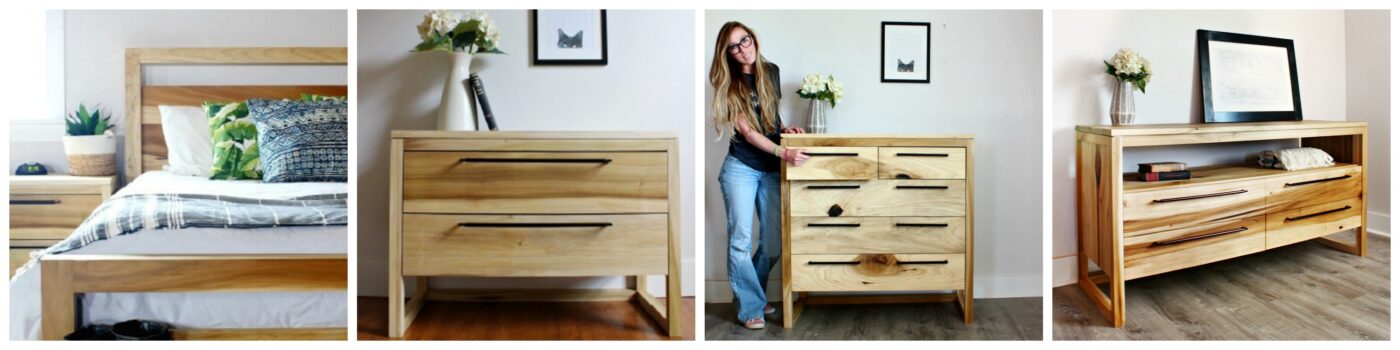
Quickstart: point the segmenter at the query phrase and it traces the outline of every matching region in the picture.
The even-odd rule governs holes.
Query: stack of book
[[[1191,175],[1185,163],[1177,162],[1158,162],[1156,163],[1140,163],[1138,171],[1142,181],[1149,182],[1190,179]]]

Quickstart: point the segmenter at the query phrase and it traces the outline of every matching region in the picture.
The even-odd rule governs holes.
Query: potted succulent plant
[[[116,170],[115,153],[116,146],[115,127],[111,121],[110,114],[104,116],[98,108],[94,108],[90,114],[85,105],[80,104],[75,112],[65,118],[65,124],[66,134],[63,138],[64,150],[69,162],[71,175],[84,176],[105,176],[114,175]]]

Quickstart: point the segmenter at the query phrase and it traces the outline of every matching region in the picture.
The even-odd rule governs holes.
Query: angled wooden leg
[[[76,320],[75,293],[72,282],[72,271],[69,262],[61,261],[41,261],[41,340],[61,340],[66,335],[76,329],[77,325]]]
[[[408,329],[426,302],[426,296],[430,289],[429,286],[428,277],[415,277],[416,287],[414,294],[409,297],[403,310],[402,323],[401,322],[400,335],[405,334]]]
[[[634,281],[635,288],[633,298],[647,315],[657,322],[657,324],[669,334],[673,328],[670,323],[672,316],[668,307],[657,301],[648,291],[647,275],[630,276]],[[668,291],[668,302],[670,296]],[[680,327],[673,327],[677,329]]]

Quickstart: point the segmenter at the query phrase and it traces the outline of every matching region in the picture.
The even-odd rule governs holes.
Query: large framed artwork
[[[881,82],[904,83],[929,83],[930,51],[931,35],[929,22],[881,22],[881,51],[880,62]]]
[[[533,24],[532,47],[533,65],[607,65],[608,59],[606,10],[532,10],[531,15]]]
[[[1204,118],[1206,123],[1227,122],[1287,121],[1303,120],[1298,84],[1298,77],[1293,40],[1205,30],[1197,30],[1197,38]]]

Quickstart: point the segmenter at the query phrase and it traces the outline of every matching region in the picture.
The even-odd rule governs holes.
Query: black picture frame
[[[1303,119],[1300,96],[1296,58],[1293,40],[1287,39],[1198,29],[1197,34],[1197,45],[1202,93],[1204,122],[1212,123],[1279,121],[1298,121]],[[1275,47],[1280,47],[1286,50],[1288,70],[1289,70],[1292,105],[1291,110],[1238,110],[1222,111],[1218,110],[1222,101],[1216,101],[1214,91],[1223,87],[1213,85],[1213,73],[1220,73],[1222,67],[1216,66],[1213,71],[1210,42],[1224,42]]]
[[[931,22],[911,22],[881,21],[881,35],[879,69],[882,83],[921,83],[926,84],[930,83],[931,33]],[[922,68],[923,68],[923,75],[922,79],[914,79],[892,78],[886,75],[887,61],[886,53],[887,45],[887,38],[886,33],[889,26],[910,26],[923,27],[924,33],[923,48],[924,56]]]
[[[543,34],[540,29],[539,10],[537,9],[530,12],[530,16],[532,32],[531,37],[531,53],[533,65],[597,65],[604,66],[608,64],[608,42],[607,29],[606,10],[598,10],[600,29],[600,53],[596,59],[562,59],[540,58],[541,49],[540,44],[545,41],[540,41],[540,35]]]

